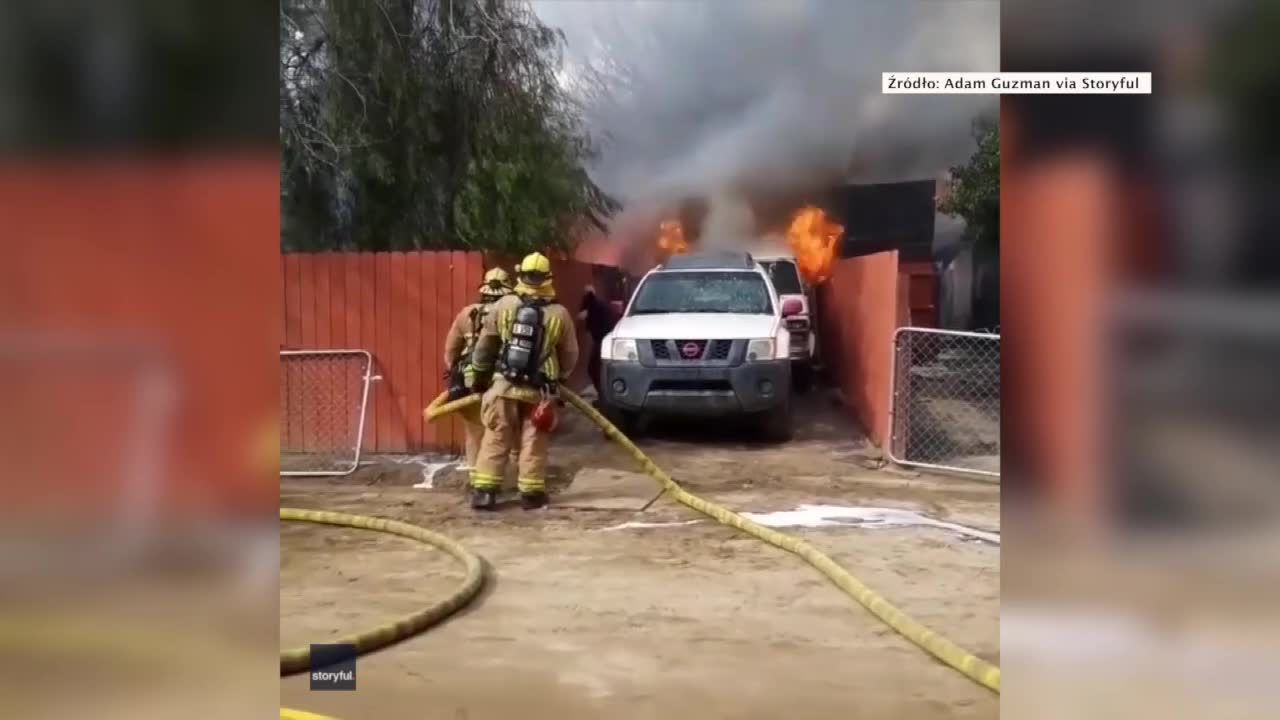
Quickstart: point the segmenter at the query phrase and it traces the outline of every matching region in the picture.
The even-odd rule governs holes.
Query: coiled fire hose
[[[741,531],[802,558],[830,580],[835,585],[898,633],[946,664],[982,686],[999,694],[1001,673],[998,667],[974,655],[905,614],[807,541],[763,526],[721,506],[698,497],[685,490],[592,406],[571,390],[562,387],[559,394],[602,429],[607,436],[630,454],[664,489],[673,499],[723,524]],[[442,394],[430,404],[424,414],[429,421],[479,402],[481,397],[475,394],[447,403],[447,394]]]
[[[358,654],[366,654],[417,634],[442,621],[464,607],[479,593],[484,583],[483,563],[480,558],[452,539],[424,528],[393,520],[326,511],[281,508],[279,512],[281,521],[297,521],[372,530],[401,536],[433,546],[451,555],[463,564],[465,573],[462,581],[452,593],[433,604],[406,617],[369,630],[333,640],[332,644],[352,644]],[[280,652],[281,677],[308,670],[310,663],[310,647],[300,647]],[[333,720],[323,716],[295,709],[281,708],[281,720]]]
[[[484,583],[483,563],[480,558],[452,539],[424,528],[393,520],[326,511],[285,508],[281,508],[279,514],[282,521],[298,521],[372,530],[401,536],[433,546],[449,554],[461,562],[465,569],[464,579],[452,593],[433,604],[406,617],[378,627],[329,641],[334,644],[353,645],[359,655],[371,652],[418,633],[438,623],[464,607],[478,594]],[[307,670],[310,663],[310,647],[300,647],[280,652],[281,675],[286,676]]]

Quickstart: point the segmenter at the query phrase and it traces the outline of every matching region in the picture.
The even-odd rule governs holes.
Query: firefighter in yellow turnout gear
[[[549,259],[538,252],[526,256],[517,267],[515,295],[501,298],[485,316],[480,336],[476,343],[467,379],[469,388],[488,388],[481,405],[481,418],[485,431],[478,456],[471,474],[472,506],[480,510],[494,510],[510,453],[518,448],[518,484],[523,508],[532,510],[547,505],[545,478],[550,433],[554,416],[554,398],[559,383],[567,379],[577,363],[579,351],[572,314],[556,301]]]
[[[444,360],[448,368],[450,399],[456,399],[469,392],[465,385],[465,370],[469,363],[486,316],[499,299],[512,293],[510,278],[507,272],[499,267],[487,271],[479,289],[480,301],[466,306],[456,316],[445,338]],[[463,420],[465,436],[465,461],[467,470],[474,469],[484,431],[480,418],[480,407],[472,406],[459,413]]]

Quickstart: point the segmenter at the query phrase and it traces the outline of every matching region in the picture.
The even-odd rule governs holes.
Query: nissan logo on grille
[[[701,348],[697,342],[687,342],[681,346],[681,353],[684,358],[689,359],[697,359],[701,354]]]

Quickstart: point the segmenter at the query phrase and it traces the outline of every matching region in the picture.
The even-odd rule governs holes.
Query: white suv
[[[781,301],[768,273],[747,253],[700,253],[674,257],[643,276],[621,320],[602,344],[602,406],[629,434],[642,428],[641,420],[652,415],[718,416],[752,415],[771,440],[786,441],[792,434],[791,393],[791,336],[784,319],[801,313],[802,305],[795,297]]]

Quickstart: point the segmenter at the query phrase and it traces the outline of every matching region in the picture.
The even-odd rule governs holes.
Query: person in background
[[[599,398],[601,395],[600,379],[601,365],[601,346],[604,338],[612,329],[614,322],[613,311],[609,304],[599,297],[591,284],[584,287],[584,293],[578,316],[579,320],[584,322],[592,343],[588,349],[588,374]]]

